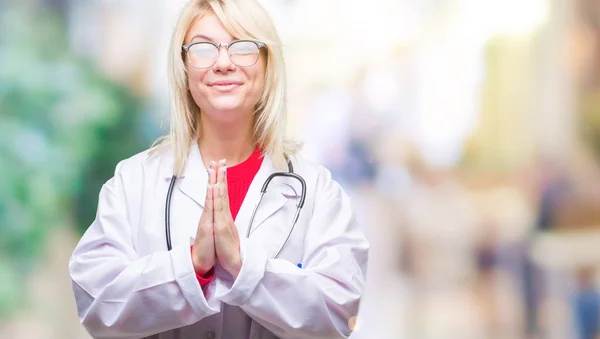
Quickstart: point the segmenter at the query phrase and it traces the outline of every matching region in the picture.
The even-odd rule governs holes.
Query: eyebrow
[[[191,42],[198,38],[213,42],[214,42],[214,40],[204,35],[200,34],[196,34],[190,39],[190,43]]]

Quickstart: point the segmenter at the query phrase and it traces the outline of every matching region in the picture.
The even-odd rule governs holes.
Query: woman
[[[183,9],[173,34],[169,57],[169,78],[173,105],[170,133],[158,146],[118,163],[114,176],[103,187],[100,193],[97,216],[74,250],[69,265],[80,320],[92,336],[99,338],[327,338],[348,336],[351,332],[348,323],[355,320],[365,281],[368,244],[356,224],[348,197],[325,169],[295,155],[299,146],[285,138],[285,77],[280,41],[269,17],[255,0],[193,0]],[[273,178],[261,199],[261,188],[271,173],[292,171],[304,179],[306,197],[295,226],[297,205],[302,199],[302,182],[289,176]]]

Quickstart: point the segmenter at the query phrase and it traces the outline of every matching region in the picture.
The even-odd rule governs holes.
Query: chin
[[[223,97],[221,98],[216,98],[211,104],[215,111],[225,112],[238,111],[243,109],[243,101],[238,98]]]

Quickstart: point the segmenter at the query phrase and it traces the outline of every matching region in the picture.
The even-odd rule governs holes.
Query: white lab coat
[[[250,338],[324,338],[347,337],[351,332],[347,322],[358,313],[359,302],[364,289],[369,245],[356,223],[349,198],[326,169],[297,156],[292,158],[293,170],[305,179],[307,186],[306,201],[294,230],[279,258],[271,259],[284,241],[296,210],[300,187],[297,181],[287,178],[273,180],[259,207],[249,240],[245,237],[248,224],[265,179],[275,170],[267,156],[251,185],[235,220],[240,236],[243,265],[236,280],[217,264],[214,280],[201,289],[192,265],[190,249],[203,207],[207,183],[207,174],[197,146],[191,146],[184,174],[177,181],[172,195],[171,214],[172,251],[167,251],[165,233],[165,201],[174,163],[171,151],[151,156],[144,152],[118,163],[114,176],[101,188],[96,218],[75,248],[69,263],[69,268],[80,321],[94,338],[220,338],[227,339]]]

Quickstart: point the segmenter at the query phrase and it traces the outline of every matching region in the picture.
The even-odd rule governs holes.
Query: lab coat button
[[[205,332],[205,338],[208,339],[215,339],[216,335],[215,336],[215,331],[211,330]]]

